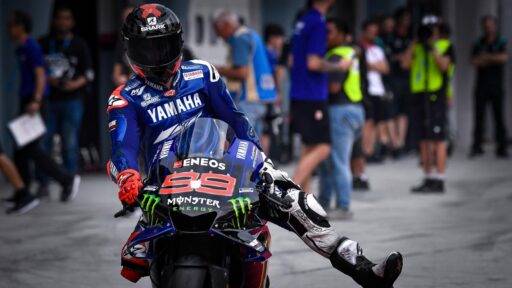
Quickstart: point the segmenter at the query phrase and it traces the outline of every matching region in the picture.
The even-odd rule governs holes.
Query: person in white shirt
[[[363,25],[362,39],[360,44],[364,51],[367,74],[367,87],[366,116],[367,120],[363,134],[363,148],[366,155],[369,156],[375,155],[375,160],[381,160],[376,154],[374,150],[375,142],[377,137],[382,151],[388,148],[394,149],[395,145],[394,140],[390,135],[395,135],[393,132],[394,127],[392,124],[392,107],[391,96],[387,91],[383,81],[383,76],[389,73],[390,69],[383,49],[374,43],[379,34],[379,22],[372,20],[368,20]]]

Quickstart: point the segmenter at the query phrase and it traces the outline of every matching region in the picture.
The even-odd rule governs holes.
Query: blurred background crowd
[[[328,208],[332,217],[343,219],[351,218],[350,197],[352,190],[369,191],[374,184],[364,168],[370,164],[386,165],[387,161],[399,161],[404,157],[417,157],[425,176],[417,186],[413,178],[410,191],[418,193],[444,193],[446,160],[455,148],[475,159],[489,149],[500,159],[508,159],[506,126],[512,122],[511,105],[506,100],[511,83],[504,81],[511,66],[508,60],[507,36],[512,35],[512,2],[495,0],[448,1],[434,0],[311,0],[307,1],[227,0],[154,1],[170,6],[183,22],[186,41],[184,60],[200,59],[212,62],[225,79],[238,107],[246,113],[259,135],[264,151],[278,163],[296,163],[293,179],[308,191],[311,175],[320,175],[320,201]],[[0,21],[6,25],[0,43],[0,117],[1,133],[0,167],[17,192],[9,201],[16,205],[7,211],[21,213],[27,211],[48,195],[48,183],[52,178],[62,186],[61,201],[71,200],[81,173],[102,171],[109,153],[105,107],[110,91],[126,82],[131,74],[118,28],[133,7],[146,1],[21,0],[17,1],[0,0]],[[39,112],[43,115],[48,130],[44,137],[24,147],[13,146],[4,125],[16,115]],[[270,78],[254,82],[253,74],[267,69],[271,74]]]

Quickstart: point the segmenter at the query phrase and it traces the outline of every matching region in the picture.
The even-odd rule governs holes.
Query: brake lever
[[[126,216],[127,214],[135,211],[136,206],[124,205],[123,204],[123,208],[114,214],[114,218],[117,218]]]
[[[267,200],[276,205],[286,210],[291,208],[292,206],[292,202],[290,199],[282,197],[275,193],[270,192],[270,191],[274,185],[275,189],[275,185],[271,184],[273,183],[273,181],[268,184],[265,179],[262,184],[262,189],[260,190],[260,194],[264,196]],[[264,178],[266,173],[262,175]],[[284,192],[280,191],[282,192],[284,196]]]

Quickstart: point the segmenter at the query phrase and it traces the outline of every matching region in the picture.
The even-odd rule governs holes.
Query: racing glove
[[[117,178],[117,182],[119,189],[118,195],[119,199],[123,204],[132,205],[136,202],[139,192],[142,188],[143,184],[142,183],[141,177],[138,171],[132,169],[128,169],[123,171],[119,174]]]

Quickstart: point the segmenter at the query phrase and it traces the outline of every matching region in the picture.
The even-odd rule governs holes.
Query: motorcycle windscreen
[[[236,210],[236,213],[247,213],[251,207],[259,198],[256,188],[257,180],[256,170],[264,160],[261,151],[251,142],[238,139],[232,128],[221,120],[209,118],[198,118],[195,122],[173,139],[171,144],[167,144],[167,151],[163,147],[160,154],[165,156],[160,159],[158,177],[161,188],[159,192],[163,204],[167,206],[170,211],[184,214],[193,217],[212,212],[216,212],[216,219]]]

